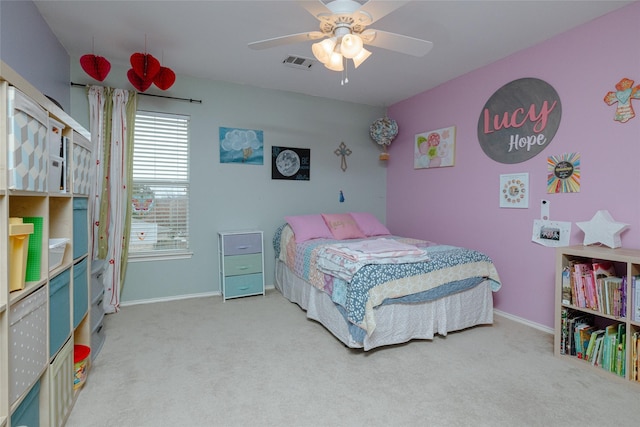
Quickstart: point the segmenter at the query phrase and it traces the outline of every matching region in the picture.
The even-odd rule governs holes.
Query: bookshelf
[[[640,250],[620,248],[614,249],[597,246],[576,246],[556,248],[555,299],[555,325],[554,354],[579,366],[597,371],[613,378],[640,384],[638,368],[638,356],[640,328],[640,318],[636,307],[640,302],[635,296],[635,276],[640,277]]]

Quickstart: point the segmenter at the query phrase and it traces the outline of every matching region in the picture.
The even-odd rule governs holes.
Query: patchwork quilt
[[[286,224],[278,229],[274,238],[274,247],[279,259],[285,263],[298,276],[329,295],[349,322],[365,331],[369,336],[376,328],[374,307],[391,303],[410,303],[434,300],[475,286],[485,280],[490,280],[495,293],[501,286],[499,276],[491,259],[486,255],[475,250],[446,245],[441,245],[427,241],[396,236],[383,236],[392,242],[371,242],[382,237],[371,237],[367,239],[353,239],[348,241],[350,246],[345,251],[345,241],[326,239],[315,239],[296,244],[293,232]],[[393,253],[387,258],[378,256],[383,250],[383,245]],[[367,253],[366,247],[376,248]]]

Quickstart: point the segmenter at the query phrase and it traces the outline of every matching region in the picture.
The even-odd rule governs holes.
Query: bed
[[[493,293],[501,288],[499,276],[491,259],[479,251],[410,238],[393,235],[370,213],[349,213],[345,214],[323,214],[284,217],[288,221],[275,231],[273,242],[276,257],[275,274],[275,286],[285,298],[301,307],[308,318],[317,321],[348,347],[368,350],[378,347],[402,343],[415,339],[431,339],[437,334],[445,336],[450,332],[464,329],[477,325],[493,323]]]

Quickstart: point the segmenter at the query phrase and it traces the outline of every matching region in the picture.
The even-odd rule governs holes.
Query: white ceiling
[[[608,0],[532,1],[411,1],[373,24],[373,28],[428,40],[434,43],[432,51],[422,58],[373,47],[371,57],[356,70],[348,71],[349,84],[340,85],[341,73],[328,70],[318,63],[305,70],[285,66],[282,62],[289,55],[312,58],[311,41],[259,51],[246,47],[250,42],[296,33],[318,30],[318,20],[294,1],[109,1],[99,0],[77,1],[43,0],[34,2],[53,32],[72,57],[92,53],[106,58],[113,64],[129,66],[129,57],[136,52],[150,53],[179,75],[225,81],[283,90],[377,106],[389,105],[431,88],[633,2]],[[148,93],[162,92],[152,87]],[[91,77],[86,80],[78,83],[92,83]]]

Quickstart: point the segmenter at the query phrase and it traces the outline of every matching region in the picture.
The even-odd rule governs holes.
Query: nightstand
[[[220,261],[220,285],[223,301],[228,299],[256,295],[265,295],[264,278],[263,232],[255,230],[247,231],[226,231],[218,233],[218,245]]]

